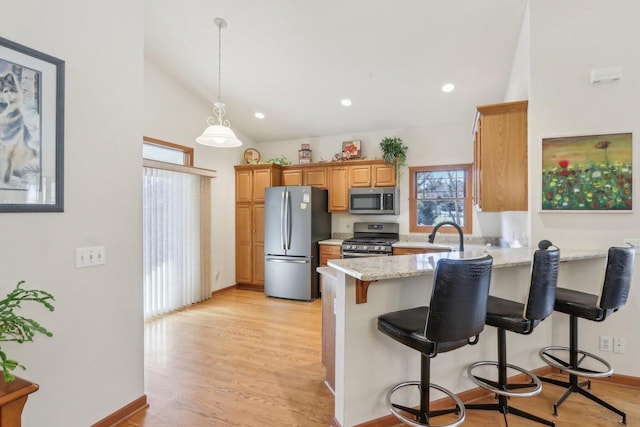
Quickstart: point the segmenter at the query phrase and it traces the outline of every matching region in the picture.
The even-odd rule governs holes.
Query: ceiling
[[[218,29],[213,22],[216,17],[224,18],[229,24],[222,32],[222,96],[232,128],[259,143],[340,134],[472,121],[475,106],[503,101],[510,73],[527,0],[349,0],[147,0],[145,6],[145,56],[206,105],[212,106],[218,95]],[[441,86],[449,82],[456,84],[456,90],[448,94],[441,92]],[[347,109],[340,104],[341,98],[350,98],[354,104]],[[262,121],[253,117],[257,110],[266,115]],[[202,116],[203,130],[206,125],[206,116]]]

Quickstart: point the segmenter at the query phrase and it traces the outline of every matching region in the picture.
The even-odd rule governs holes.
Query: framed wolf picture
[[[63,184],[64,94],[64,61],[0,37],[0,212],[63,212]]]

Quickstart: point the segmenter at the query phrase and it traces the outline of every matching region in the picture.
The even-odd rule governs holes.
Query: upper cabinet
[[[303,175],[301,169],[287,169],[282,171],[282,186],[296,186],[303,185]]]
[[[474,149],[474,202],[479,209],[486,212],[511,211],[528,211],[528,180],[527,111],[528,101],[513,102],[481,106],[477,107]]]
[[[349,185],[351,188],[358,187],[362,187],[366,188],[371,187],[371,165],[355,165],[348,168],[349,172]]]
[[[330,212],[348,211],[349,168],[348,166],[336,166],[329,169],[329,176],[328,207]]]
[[[307,168],[303,169],[303,181],[304,185],[307,185],[326,189],[328,186],[327,168],[323,166],[321,167],[317,167]]]
[[[270,177],[268,173],[268,165],[253,165],[252,168],[265,167],[264,176],[260,176],[257,169],[251,169],[247,166],[236,166],[236,203],[251,201],[264,200],[264,188],[273,185],[282,185],[287,186],[306,185],[328,189],[329,201],[329,212],[348,212],[348,194],[350,188],[391,187],[396,187],[396,173],[394,165],[388,164],[379,159],[369,160],[368,159],[338,162],[327,162],[312,164],[281,166],[280,184],[273,184],[273,173],[279,173],[279,169],[273,170]]]
[[[397,185],[396,178],[396,173],[395,166],[387,163],[383,163],[381,164],[376,164],[372,165],[372,175],[373,187],[394,187]]]

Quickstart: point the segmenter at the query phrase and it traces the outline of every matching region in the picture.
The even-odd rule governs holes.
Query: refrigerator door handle
[[[290,193],[288,190],[284,192],[286,193],[285,200],[285,234],[286,250],[291,250],[291,206]]]
[[[311,261],[307,260],[287,260],[270,258],[266,258],[266,261],[270,262],[281,263],[288,263],[303,264],[307,264]]]
[[[282,250],[285,251],[286,249],[285,245],[284,230],[285,225],[284,221],[285,215],[284,217],[285,196],[286,192],[282,192],[281,195],[280,217],[281,227],[280,232],[281,230],[280,237]]]

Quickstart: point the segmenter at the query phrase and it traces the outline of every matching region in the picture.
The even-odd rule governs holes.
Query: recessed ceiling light
[[[442,91],[446,93],[450,93],[450,92],[454,91],[455,87],[455,85],[451,83],[448,83],[442,86]]]
[[[341,100],[341,104],[346,107],[347,107],[352,105],[352,101],[350,99],[346,99],[346,98]]]
[[[264,119],[265,117],[264,113],[258,112],[257,112],[253,115],[257,118],[260,119]]]

